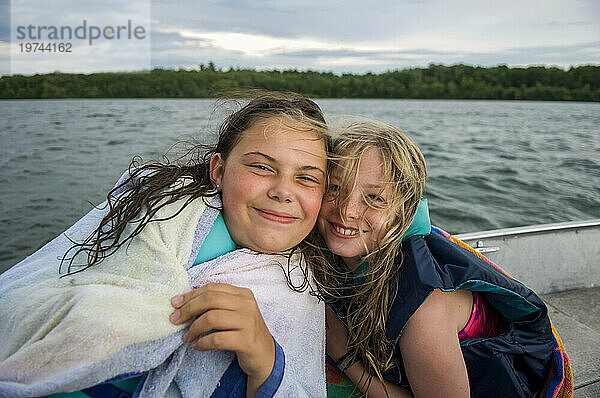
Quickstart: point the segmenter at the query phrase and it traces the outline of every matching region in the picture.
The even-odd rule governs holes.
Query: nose
[[[343,214],[347,219],[354,220],[360,218],[363,208],[363,199],[361,195],[356,190],[351,193],[350,197],[345,206],[343,210]]]
[[[275,180],[273,184],[269,189],[267,194],[270,198],[279,202],[287,203],[291,203],[293,200],[293,196],[291,184],[282,177]]]

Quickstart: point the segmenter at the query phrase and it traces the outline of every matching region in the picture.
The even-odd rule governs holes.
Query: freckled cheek
[[[383,238],[383,237],[389,229],[390,227],[390,222],[386,221],[384,217],[378,217],[373,220],[374,229],[373,227],[372,240],[374,241],[378,241]]]

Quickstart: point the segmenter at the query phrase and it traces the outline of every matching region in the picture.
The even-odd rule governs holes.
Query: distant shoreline
[[[251,69],[236,69],[220,70],[210,63],[193,70],[176,70],[154,69],[150,71],[130,72],[109,72],[86,74],[52,73],[29,76],[13,75],[0,77],[0,99],[20,99],[131,98],[217,98],[224,93],[241,92],[249,88],[298,92],[313,98],[376,99],[451,99],[474,100],[527,100],[600,102],[600,66],[590,65],[573,67],[567,70],[554,67],[539,66],[523,68],[510,68],[506,66],[487,67],[431,65],[427,68],[414,68],[377,73],[335,75],[329,72],[286,70],[258,71]]]

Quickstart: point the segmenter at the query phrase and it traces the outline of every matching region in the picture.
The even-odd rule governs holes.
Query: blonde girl
[[[316,269],[316,276],[330,305],[327,312],[328,397],[349,396],[361,392],[373,397],[469,397],[531,397],[541,393],[552,395],[560,381],[568,393],[568,382],[557,369],[566,365],[552,330],[545,305],[533,292],[454,238],[430,225],[426,200],[422,199],[427,172],[424,157],[415,143],[398,129],[380,122],[365,120],[350,120],[334,139],[334,153],[339,157],[330,170],[329,188],[319,216],[318,227],[331,254],[330,263]]]

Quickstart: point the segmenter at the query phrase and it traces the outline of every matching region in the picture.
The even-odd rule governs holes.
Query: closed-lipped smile
[[[298,218],[287,213],[278,212],[270,210],[266,210],[257,208],[254,208],[260,216],[268,220],[276,222],[283,224],[289,224],[294,223]]]

